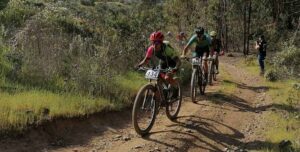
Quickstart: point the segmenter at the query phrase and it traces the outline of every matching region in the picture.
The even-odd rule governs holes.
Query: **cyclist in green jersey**
[[[194,32],[196,33],[190,38],[190,39],[184,49],[182,53],[181,58],[185,58],[186,53],[188,49],[189,48],[194,44],[196,44],[195,50],[192,53],[193,57],[197,57],[205,59],[209,56],[210,47],[211,43],[211,37],[206,33],[204,33],[204,28],[202,27],[197,27]],[[207,79],[208,75],[208,67],[207,60],[204,60],[204,71],[206,79]]]

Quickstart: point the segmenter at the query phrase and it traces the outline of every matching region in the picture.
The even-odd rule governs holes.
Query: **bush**
[[[296,46],[288,42],[283,43],[281,50],[283,50],[282,51],[276,54],[276,55],[273,59],[273,63],[274,67],[285,73],[285,75],[296,76],[300,74],[300,49]]]
[[[25,5],[24,2],[23,2],[19,0],[10,0],[7,5],[5,9],[4,9],[0,12],[0,16],[1,24],[3,24],[8,27],[10,26],[17,27],[23,25],[23,24],[26,20],[28,18],[36,13],[36,8],[28,5]]]
[[[5,53],[10,50],[9,49],[3,42],[3,38],[5,31],[4,27],[2,26],[0,26],[0,80],[1,82],[5,80],[6,75],[8,74],[11,69],[11,66],[8,61],[6,57],[5,59]]]
[[[255,65],[256,61],[256,56],[247,56],[245,59],[245,64],[249,66]]]
[[[185,62],[183,63],[182,63],[180,72],[179,74],[181,82],[183,85],[190,84],[191,79],[192,67],[190,63],[186,62]]]
[[[10,0],[1,0],[0,3],[0,10],[1,10],[6,7],[6,6],[9,1]]]
[[[87,6],[94,6],[95,4],[95,0],[81,0],[81,4]]]
[[[273,81],[271,82],[278,80],[279,78],[279,72],[275,69],[272,69],[268,70],[265,74],[265,78],[269,81]]]

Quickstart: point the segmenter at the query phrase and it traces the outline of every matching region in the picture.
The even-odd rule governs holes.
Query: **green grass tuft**
[[[219,91],[225,93],[231,94],[235,92],[237,88],[237,85],[236,84],[232,82],[232,78],[233,79],[231,74],[227,71],[223,70],[225,69],[221,63],[220,66],[221,70],[220,68],[221,77],[224,79],[221,81],[221,87]]]
[[[27,125],[33,124],[37,124],[45,120],[52,119],[58,117],[62,117],[66,118],[83,116],[91,114],[102,111],[104,109],[115,109],[116,107],[111,103],[107,100],[102,98],[94,98],[90,97],[71,94],[65,94],[61,95],[53,93],[47,91],[37,90],[32,90],[13,94],[10,94],[5,92],[1,92],[0,97],[0,129],[2,132],[6,130],[20,130],[25,129]]]

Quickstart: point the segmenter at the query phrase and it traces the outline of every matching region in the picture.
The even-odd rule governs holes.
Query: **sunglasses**
[[[156,45],[163,43],[160,41],[154,41],[153,44]]]

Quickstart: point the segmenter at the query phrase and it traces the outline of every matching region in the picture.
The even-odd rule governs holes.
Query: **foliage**
[[[11,70],[11,66],[6,57],[5,58],[6,51],[7,53],[9,49],[4,42],[3,38],[5,35],[5,31],[4,26],[0,26],[0,84],[4,83],[4,82],[6,79],[6,77]]]
[[[281,50],[283,51],[277,53],[275,57],[273,58],[273,62],[272,62],[275,68],[280,69],[284,72],[285,75],[291,75],[295,76],[300,75],[300,49],[294,45],[287,42],[283,42]]]
[[[25,2],[21,0],[10,0],[7,4],[6,8],[2,9],[0,13],[0,18],[1,24],[6,25],[4,26],[12,28],[14,27],[18,27],[24,24],[25,21],[31,16],[35,14],[35,12],[40,8],[33,6],[31,6],[29,5],[31,1],[25,1]]]
[[[264,76],[268,81],[275,81],[279,79],[279,72],[275,69],[274,68],[272,69],[267,70]]]

